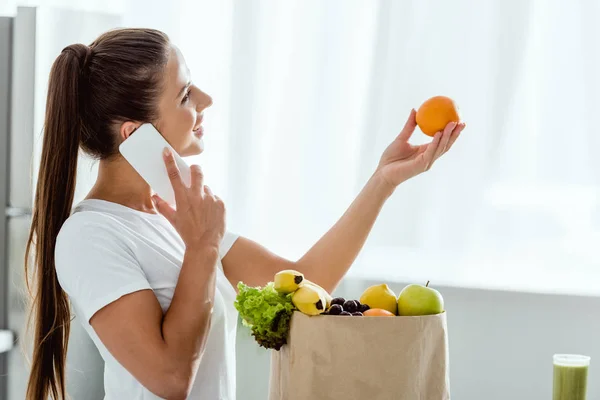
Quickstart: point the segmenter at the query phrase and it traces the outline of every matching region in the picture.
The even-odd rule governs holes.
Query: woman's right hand
[[[163,157],[175,195],[176,209],[174,209],[157,195],[153,195],[153,200],[158,210],[175,228],[183,240],[187,248],[192,248],[200,246],[213,246],[218,249],[225,231],[225,207],[223,201],[212,193],[209,187],[204,185],[202,171],[198,165],[191,165],[191,184],[188,188],[183,181],[175,160],[170,150],[165,148]]]

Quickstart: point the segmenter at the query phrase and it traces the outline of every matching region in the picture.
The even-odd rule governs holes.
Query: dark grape
[[[351,314],[354,316],[363,316],[362,312],[355,312]]]
[[[346,311],[343,311],[338,315],[343,316],[352,316],[352,314]]]
[[[366,304],[362,304],[359,309],[360,312],[364,313],[366,311],[370,309],[370,306]]]
[[[343,308],[344,310],[350,313],[357,311],[356,303],[355,300],[348,300],[344,303]]]
[[[338,315],[342,312],[344,311],[341,305],[337,304],[333,304],[328,311],[329,314],[332,315]]]
[[[332,299],[331,304],[332,305],[336,305],[336,304],[341,306],[345,303],[345,299],[340,297]]]

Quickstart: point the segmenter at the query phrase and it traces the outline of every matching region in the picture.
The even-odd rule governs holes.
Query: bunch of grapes
[[[331,300],[331,305],[329,309],[322,314],[325,315],[330,315],[353,316],[362,316],[365,311],[369,310],[369,306],[365,304],[361,304],[358,300],[346,300],[343,298],[339,297]]]

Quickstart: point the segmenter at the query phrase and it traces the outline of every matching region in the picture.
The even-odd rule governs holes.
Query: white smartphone
[[[175,198],[172,186],[166,168],[163,157],[163,151],[165,147],[171,149],[177,165],[180,171],[183,180],[187,187],[190,185],[191,175],[189,166],[170,145],[155,127],[150,122],[142,125],[127,138],[119,147],[119,151],[123,156],[161,198],[170,204],[175,205]]]

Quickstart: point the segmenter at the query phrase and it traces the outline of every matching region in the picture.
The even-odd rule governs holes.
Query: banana
[[[274,287],[276,291],[282,294],[288,294],[294,292],[298,289],[300,284],[304,279],[304,275],[298,271],[292,270],[282,270],[275,275],[274,280]]]
[[[326,308],[326,299],[322,290],[310,284],[303,284],[292,294],[292,302],[298,310],[305,314],[313,316],[318,315],[324,312]]]
[[[307,279],[304,279],[300,286],[307,285],[313,286],[313,287],[322,292],[323,297],[326,299],[326,309],[327,309],[331,306],[332,296],[323,288],[317,284]]]
[[[282,270],[275,275],[274,280],[274,287],[276,291],[282,294],[286,294],[293,293],[292,301],[299,310],[304,313],[310,315],[317,315],[323,312],[331,306],[332,297],[327,291],[317,284],[305,278],[302,273],[294,270]]]

